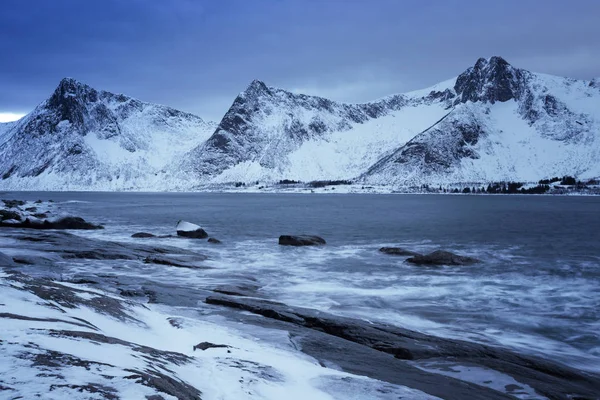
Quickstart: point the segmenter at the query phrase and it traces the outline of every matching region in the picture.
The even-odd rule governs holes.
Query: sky
[[[145,101],[164,104],[216,121],[220,120],[238,94],[255,78],[272,86],[347,102],[365,102],[390,94],[421,89],[455,76],[474,64],[479,57],[502,56],[514,66],[534,71],[582,79],[600,77],[600,0],[511,0],[495,1],[469,0],[80,0],[3,0],[0,9],[0,120],[13,119],[31,110],[50,95],[62,78],[72,77],[95,88],[128,95]]]

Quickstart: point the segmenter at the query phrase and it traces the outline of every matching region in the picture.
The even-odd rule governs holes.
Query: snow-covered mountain
[[[443,184],[463,182],[485,182],[507,180],[534,181],[551,176],[573,175],[584,178],[600,176],[600,85],[597,80],[583,81],[534,73],[513,67],[500,57],[479,60],[458,77],[424,90],[391,96],[365,104],[344,104],[318,97],[295,94],[254,81],[238,96],[210,139],[190,152],[176,168],[202,182],[222,183],[229,182],[276,181],[282,179],[306,181],[360,178],[360,182],[398,187],[426,184]]]
[[[281,89],[270,87],[259,81],[254,81],[235,100],[210,139],[193,150],[184,159],[177,168],[205,182],[222,183],[229,182],[274,181],[282,179],[289,179],[305,181],[323,179],[347,179],[356,177],[365,171],[387,151],[408,140],[448,113],[447,106],[443,101],[451,93],[432,90],[422,94],[394,95],[373,102],[361,104],[345,104],[318,97],[292,93]]]
[[[62,80],[52,95],[19,121],[0,127],[0,188],[10,189],[65,190],[80,190],[160,189],[163,184],[160,179],[161,173],[176,159],[207,139],[214,131],[216,123],[207,122],[196,116],[164,106],[147,103],[122,95],[96,90],[73,79],[67,78]]]
[[[513,67],[500,57],[493,57],[488,60],[482,59],[458,77],[453,85],[447,89],[452,95],[442,102],[451,110],[448,115],[377,162],[361,177],[363,181],[374,184],[401,186],[466,182],[514,181],[533,182],[552,176],[572,175],[584,179],[600,176],[600,90],[596,80],[589,82],[534,73]]]
[[[52,96],[19,122],[0,125],[0,189],[192,190],[218,184],[241,182],[276,182],[283,179],[301,181],[350,179],[363,184],[400,188],[425,184],[484,183],[509,180],[532,182],[555,176],[572,175],[582,179],[600,177],[600,80],[583,81],[535,73],[514,67],[500,57],[483,58],[457,77],[420,91],[394,95],[364,104],[347,104],[279,89],[255,80],[239,95],[218,125],[183,112],[94,89],[70,79],[63,80]]]

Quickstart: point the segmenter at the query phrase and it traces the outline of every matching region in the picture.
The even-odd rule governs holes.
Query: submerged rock
[[[144,232],[137,232],[139,233],[135,233],[130,237],[135,238],[149,238],[156,237],[156,235],[150,233]]]
[[[411,251],[398,247],[383,247],[379,249],[380,252],[391,255],[404,256],[420,256],[420,254],[415,252]]]
[[[465,256],[461,256],[447,251],[438,250],[426,255],[417,255],[411,258],[407,259],[407,263],[408,262],[419,265],[456,265],[460,266],[476,264],[482,261],[475,258]]]
[[[198,225],[185,221],[181,220],[177,224],[176,229],[178,237],[179,236],[190,238],[203,239],[207,238],[208,236],[207,232]]]
[[[294,246],[304,246],[325,245],[326,241],[322,238],[318,236],[308,235],[300,235],[296,236],[292,235],[283,235],[279,237],[279,245]]]
[[[219,240],[215,238],[212,237],[207,240],[208,243],[216,244],[220,244],[223,243]]]
[[[158,255],[153,256],[149,256],[144,259],[144,263],[149,264],[154,264],[170,266],[183,268],[198,269],[209,269],[209,268],[200,264],[201,261],[205,261],[206,257],[200,255],[188,256],[184,256],[180,255],[176,256]]]

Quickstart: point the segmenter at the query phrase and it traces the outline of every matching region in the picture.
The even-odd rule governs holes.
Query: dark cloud
[[[368,0],[225,0],[221,1],[163,0],[4,0],[0,15],[0,112],[27,112],[48,96],[62,77],[71,76],[98,88],[124,93],[144,100],[166,104],[216,120],[226,111],[235,96],[255,77],[264,80],[269,84],[346,101],[365,101],[388,94],[422,88],[457,75],[482,56],[501,55],[514,65],[536,71],[587,79],[600,75],[600,25],[596,22],[600,11],[600,2],[594,0],[565,2],[561,0],[508,0],[493,3],[474,0],[424,1]]]

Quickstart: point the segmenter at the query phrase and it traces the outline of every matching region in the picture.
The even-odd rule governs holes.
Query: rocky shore
[[[154,279],[145,268],[181,269],[199,274],[206,272],[206,254],[152,242],[158,235],[140,235],[132,242],[103,241],[52,228],[33,229],[22,224],[28,219],[37,226],[32,213],[44,212],[51,224],[55,213],[51,203],[5,203],[0,239],[0,350],[0,398],[95,398],[110,399],[143,398],[148,399],[255,398],[282,398],[287,391],[304,391],[304,398],[348,398],[360,392],[364,398],[455,399],[600,399],[600,376],[537,357],[519,354],[504,348],[437,337],[397,327],[281,304],[262,297],[259,285],[248,283],[191,287]],[[422,255],[400,248],[386,248],[380,251],[423,265],[473,265],[480,261],[443,251]],[[92,272],[107,263],[126,263],[140,269],[138,274],[105,274]],[[195,224],[180,224],[173,233],[185,232],[179,240],[205,239],[209,234]],[[305,236],[282,236],[285,245],[324,245],[325,239]],[[77,276],[60,276],[63,264],[76,262],[90,267]]]

